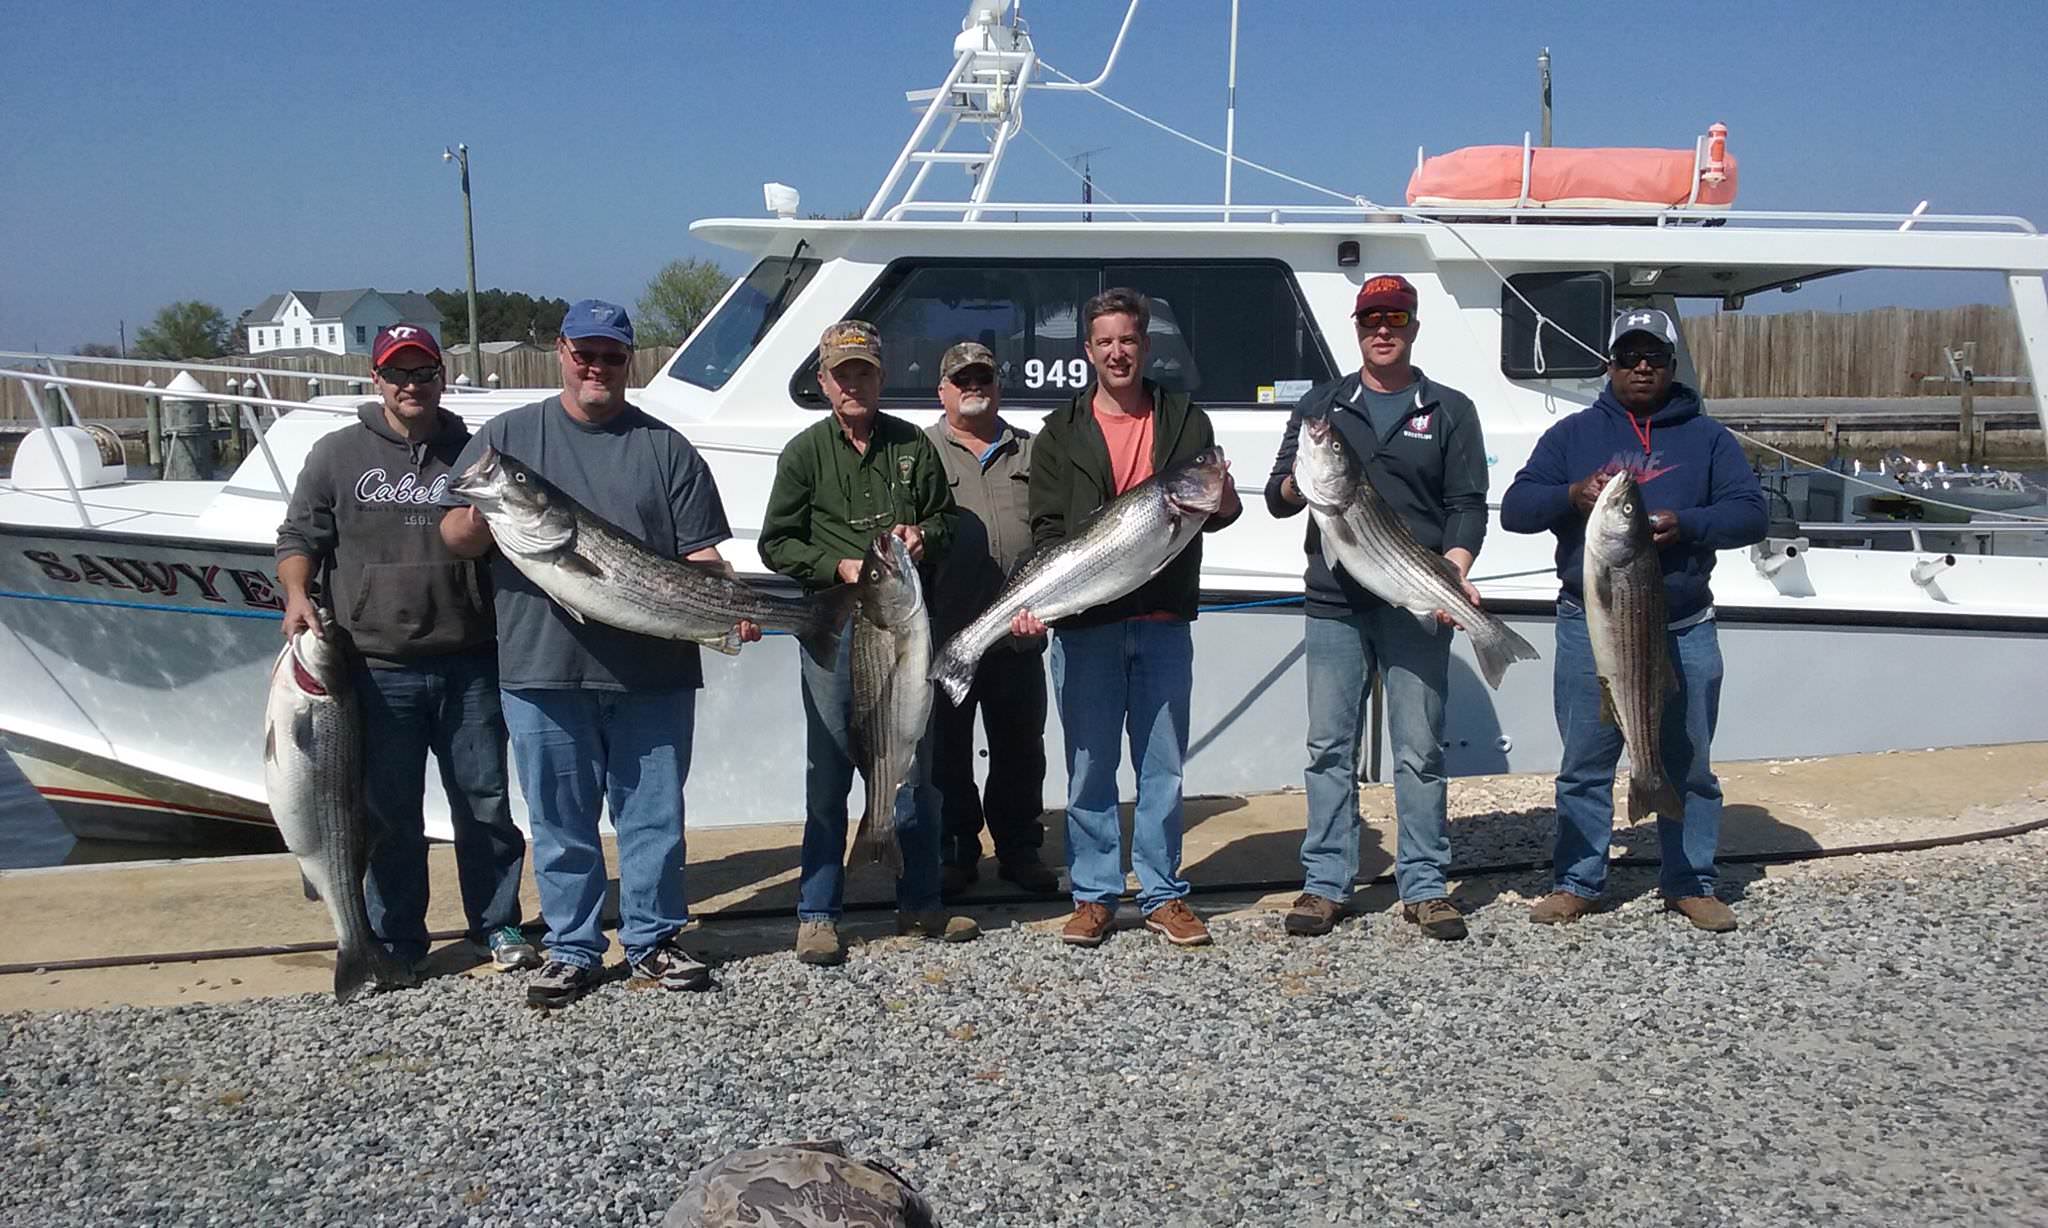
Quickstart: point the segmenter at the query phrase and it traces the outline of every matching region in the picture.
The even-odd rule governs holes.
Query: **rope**
[[[1068,160],[1060,158],[1056,153],[1025,126],[1020,123],[1018,131],[1044,152],[1064,169],[1113,204],[1121,207],[1121,203],[1089,175],[1085,175],[1073,167]],[[1143,222],[1136,214],[1126,211],[1125,215],[1135,222]]]

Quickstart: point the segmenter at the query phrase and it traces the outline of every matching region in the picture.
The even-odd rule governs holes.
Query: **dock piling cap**
[[[205,401],[211,399],[208,390],[193,376],[188,372],[182,370],[164,388],[165,400],[180,402]]]

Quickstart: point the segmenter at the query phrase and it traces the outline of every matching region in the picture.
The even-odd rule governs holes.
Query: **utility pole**
[[[472,377],[472,383],[480,387],[483,383],[483,374],[478,319],[476,270],[475,265],[469,158],[466,144],[457,144],[452,151],[444,147],[443,162],[453,161],[459,164],[464,211],[468,282],[467,296],[469,337]]]
[[[1546,46],[1540,53],[1538,59],[1541,99],[1541,146],[1546,147],[1552,146],[1552,82],[1550,49]]]
[[[125,319],[118,321],[119,337],[119,345],[120,355],[123,359],[127,358],[125,336]]]

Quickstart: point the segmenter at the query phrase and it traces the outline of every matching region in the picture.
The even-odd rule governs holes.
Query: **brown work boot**
[[[1160,934],[1173,944],[1179,946],[1196,946],[1209,945],[1212,941],[1211,934],[1203,921],[1183,900],[1175,899],[1153,910],[1145,916],[1145,927]]]
[[[1422,932],[1431,939],[1453,941],[1464,939],[1468,934],[1468,928],[1460,911],[1448,898],[1439,897],[1402,905],[1404,919],[1419,926]]]
[[[1284,918],[1284,929],[1290,935],[1306,937],[1321,936],[1330,933],[1345,911],[1341,903],[1306,891],[1296,898]]]
[[[801,921],[798,928],[798,936],[795,949],[798,961],[815,966],[832,966],[845,962],[846,950],[834,922],[828,921]]]
[[[1594,911],[1597,906],[1597,901],[1563,891],[1553,891],[1535,903],[1529,910],[1529,920],[1541,924],[1559,924],[1572,922]]]
[[[949,943],[962,943],[972,941],[981,936],[978,924],[969,917],[953,915],[949,916],[943,908],[910,912],[898,911],[896,918],[896,930],[899,935]]]
[[[1691,896],[1665,899],[1665,909],[1684,915],[1696,929],[1711,932],[1731,932],[1737,928],[1737,920],[1730,906],[1713,896]]]
[[[1091,901],[1077,903],[1073,913],[1061,932],[1062,941],[1070,945],[1089,948],[1100,947],[1114,928],[1115,912],[1110,906]]]

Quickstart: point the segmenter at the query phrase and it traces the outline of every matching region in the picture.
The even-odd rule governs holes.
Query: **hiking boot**
[[[1171,943],[1178,946],[1207,946],[1213,941],[1209,931],[1199,916],[1182,900],[1176,899],[1153,910],[1145,916],[1145,927],[1162,935]]]
[[[528,982],[527,1002],[530,1007],[541,1009],[560,1009],[573,1003],[590,992],[597,984],[598,976],[596,970],[550,958]]]
[[[843,963],[847,952],[833,920],[819,921],[800,921],[796,947],[796,956],[801,963],[817,966],[833,966]]]
[[[1029,894],[1041,896],[1057,896],[1061,890],[1057,873],[1042,863],[1035,855],[1000,862],[997,873],[998,877],[1013,884]]]
[[[978,866],[972,863],[958,864],[947,863],[941,867],[941,899],[950,902],[965,894],[978,880]]]
[[[508,925],[492,930],[480,940],[473,940],[473,945],[498,968],[507,971],[539,968],[543,962],[539,952],[525,937],[522,931],[516,927]]]
[[[671,933],[640,959],[631,962],[632,974],[636,981],[653,984],[670,991],[702,991],[714,988],[710,969],[682,946],[677,935]]]
[[[1114,928],[1115,910],[1110,906],[1092,901],[1077,903],[1073,913],[1061,933],[1062,941],[1069,945],[1090,948],[1098,947],[1104,943]]]
[[[1468,936],[1468,928],[1460,911],[1448,898],[1438,897],[1403,905],[1404,919],[1419,926],[1423,934],[1430,938],[1445,941],[1461,940]]]
[[[1541,924],[1559,924],[1572,922],[1594,911],[1597,906],[1597,901],[1563,891],[1553,891],[1532,905],[1528,915],[1530,921]]]
[[[1690,896],[1665,899],[1665,909],[1684,915],[1696,929],[1711,932],[1729,932],[1737,929],[1737,921],[1731,907],[1714,896]]]
[[[972,941],[981,936],[978,924],[969,917],[948,915],[944,909],[929,909],[912,912],[899,911],[896,916],[896,931],[899,935],[949,943],[962,943]]]
[[[1326,935],[1332,931],[1344,912],[1343,904],[1312,893],[1304,892],[1297,897],[1284,918],[1284,930],[1291,935],[1306,937]]]

